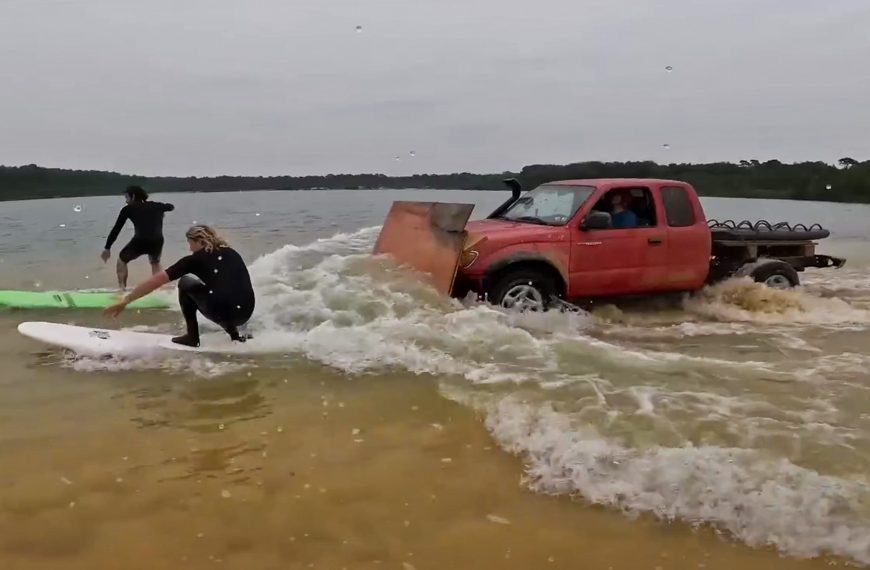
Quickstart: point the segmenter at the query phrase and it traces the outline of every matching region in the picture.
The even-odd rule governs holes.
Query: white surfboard
[[[116,330],[86,327],[48,322],[21,322],[18,327],[19,333],[35,340],[49,344],[66,348],[80,355],[97,356],[135,356],[166,350],[214,353],[225,353],[244,352],[245,344],[232,342],[226,334],[202,336],[200,347],[188,347],[171,342],[172,335],[124,330]]]

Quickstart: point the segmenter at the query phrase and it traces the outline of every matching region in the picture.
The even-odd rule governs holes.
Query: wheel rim
[[[530,283],[526,284],[516,285],[508,290],[505,294],[501,303],[504,308],[522,311],[542,311],[544,307],[544,301],[542,293]]]
[[[765,280],[764,284],[769,287],[779,289],[786,289],[792,287],[791,281],[784,275],[780,274],[776,274],[769,277]]]

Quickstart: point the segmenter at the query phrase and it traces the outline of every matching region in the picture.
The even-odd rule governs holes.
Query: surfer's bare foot
[[[171,339],[173,343],[193,347],[199,347],[200,343],[199,338],[194,337],[186,333],[185,335],[174,337]]]

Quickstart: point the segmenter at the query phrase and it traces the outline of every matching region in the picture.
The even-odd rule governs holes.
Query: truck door
[[[629,195],[628,208],[638,217],[638,224],[630,227],[583,231],[579,226],[572,229],[569,294],[572,298],[645,293],[660,290],[666,286],[668,239],[667,229],[662,218],[660,205],[650,188],[644,187],[612,188],[595,204],[587,207],[581,218],[593,210],[615,213],[612,203],[616,194]]]
[[[703,209],[694,190],[681,185],[663,185],[660,190],[661,199],[667,224],[668,244],[667,250],[668,270],[668,289],[676,291],[689,291],[701,288],[705,282],[709,272],[711,249],[711,233],[707,225]]]

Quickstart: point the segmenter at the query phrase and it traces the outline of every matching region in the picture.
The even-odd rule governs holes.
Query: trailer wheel
[[[509,270],[495,280],[489,292],[489,299],[493,304],[508,309],[515,309],[521,311],[542,312],[550,308],[552,298],[556,295],[557,287],[552,277],[543,272],[529,268],[520,268],[515,270]]]
[[[746,272],[755,282],[761,283],[769,287],[779,289],[786,289],[797,287],[800,283],[798,274],[794,267],[786,262],[779,260],[771,260],[757,264]]]

